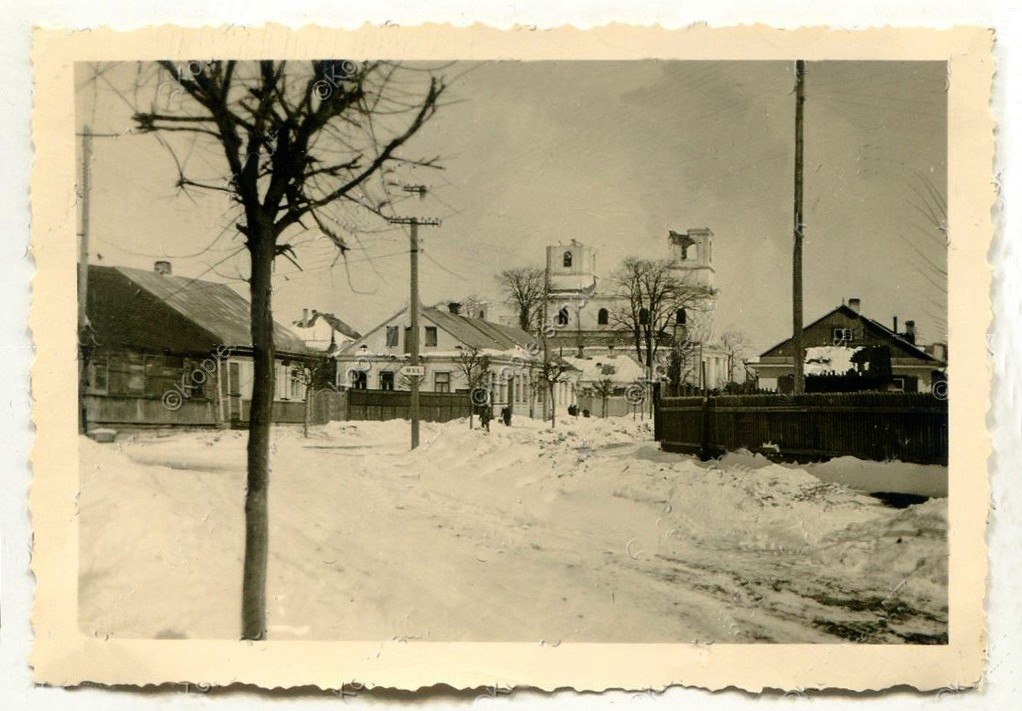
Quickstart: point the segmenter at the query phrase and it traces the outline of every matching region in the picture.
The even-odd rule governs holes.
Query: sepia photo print
[[[969,446],[963,417],[981,424],[981,342],[963,340],[968,271],[954,266],[984,244],[952,226],[966,214],[990,215],[979,199],[955,208],[968,185],[988,186],[982,173],[956,169],[955,97],[950,62],[907,40],[904,48],[857,57],[843,44],[832,57],[781,49],[756,55],[672,56],[666,51],[506,54],[387,52],[387,44],[319,43],[291,58],[253,57],[249,47],[206,59],[201,49],[78,53],[66,65],[74,110],[51,134],[64,152],[59,186],[68,200],[58,262],[76,292],[53,338],[75,339],[76,394],[58,419],[67,445],[36,452],[72,457],[66,487],[74,533],[60,545],[70,602],[60,608],[41,596],[38,610],[67,616],[86,649],[123,649],[136,660],[178,649],[176,680],[280,685],[334,678],[328,659],[347,659],[346,678],[407,688],[457,679],[473,658],[497,683],[596,689],[703,677],[699,659],[790,653],[792,675],[826,650],[848,650],[841,673],[890,667],[853,688],[891,682],[950,683],[956,643],[976,651],[983,570],[970,568],[950,531],[981,540],[980,500],[984,444]],[[199,660],[350,644],[350,656],[281,660],[282,677],[238,661],[199,680]],[[732,683],[748,689],[791,677],[732,661]],[[619,672],[624,646],[665,662]],[[499,663],[501,649],[522,651],[521,662]],[[113,671],[87,677],[109,681],[139,678]],[[58,428],[40,419],[41,440]]]

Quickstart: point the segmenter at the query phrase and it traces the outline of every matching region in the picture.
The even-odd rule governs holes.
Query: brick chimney
[[[848,307],[856,313],[860,313],[861,305],[861,301],[859,297],[854,297],[848,299]]]
[[[460,315],[461,305],[459,302],[449,302],[448,306],[450,313],[454,315]]]
[[[903,335],[904,339],[913,344],[915,344],[916,339],[916,335],[915,322],[912,320],[906,320],[905,325],[905,332]]]
[[[159,260],[154,262],[154,272],[158,274],[168,276],[172,274],[172,266],[170,261],[163,260]]]

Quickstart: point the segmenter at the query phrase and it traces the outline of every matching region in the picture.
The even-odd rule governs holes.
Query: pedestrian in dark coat
[[[490,431],[489,423],[492,418],[492,413],[489,405],[483,405],[479,407],[479,417],[481,425],[488,431]]]

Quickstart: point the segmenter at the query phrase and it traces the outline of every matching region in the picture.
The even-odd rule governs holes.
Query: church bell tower
[[[713,232],[708,228],[691,228],[686,232],[678,232],[673,230],[669,231],[670,251],[675,269],[684,280],[689,283],[713,288],[715,272],[712,264],[713,254]]]

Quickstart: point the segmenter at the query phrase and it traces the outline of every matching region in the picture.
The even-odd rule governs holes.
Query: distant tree
[[[249,257],[250,321],[254,370],[247,453],[246,530],[242,593],[242,639],[261,639],[265,636],[268,527],[269,446],[274,386],[275,347],[273,338],[272,281],[275,260],[281,256],[298,266],[294,237],[313,228],[332,241],[341,256],[350,248],[335,208],[342,205],[386,218],[393,215],[385,174],[403,166],[436,167],[436,158],[417,159],[401,154],[411,138],[435,115],[445,86],[443,80],[427,72],[403,72],[400,66],[387,62],[358,63],[346,60],[295,61],[192,61],[179,65],[168,61],[140,67],[139,85],[150,80],[158,87],[150,105],[138,106],[133,118],[138,132],[158,134],[160,142],[170,151],[178,170],[177,186],[183,190],[197,189],[224,193],[242,215],[236,226]],[[223,160],[223,175],[212,179],[185,174],[188,164],[174,151],[172,134],[181,134],[212,147]],[[412,87],[421,77],[421,93]]]
[[[915,212],[908,215],[914,219],[910,230],[898,235],[914,254],[907,260],[912,268],[926,283],[918,292],[927,299],[928,307],[924,310],[937,330],[932,340],[940,340],[946,337],[948,284],[947,254],[950,243],[948,227],[948,207],[945,195],[945,186],[936,185],[931,176],[918,170],[903,183],[914,193],[906,201]]]
[[[609,378],[603,378],[593,383],[593,390],[601,398],[602,408],[602,416],[607,417],[608,399],[614,394],[616,387],[614,381]]]
[[[519,328],[529,333],[535,333],[539,327],[542,319],[544,291],[544,270],[536,267],[521,267],[502,271],[496,278],[500,286],[506,301],[517,312]]]
[[[613,322],[631,334],[632,343],[640,363],[651,369],[661,345],[670,343],[676,330],[679,311],[692,312],[703,310],[714,293],[713,289],[685,278],[675,269],[673,260],[646,260],[632,257],[625,260],[620,268],[611,276],[611,283],[622,305],[609,314]]]
[[[559,357],[549,357],[536,363],[537,381],[543,389],[549,405],[549,419],[551,427],[556,426],[556,402],[555,391],[558,384],[567,381],[570,374],[574,369],[567,361]]]
[[[683,394],[684,389],[694,387],[701,382],[701,366],[703,350],[711,339],[711,331],[708,319],[690,318],[683,330],[670,340],[666,349],[661,350],[656,359],[666,372],[667,391],[675,395]]]
[[[468,387],[471,400],[469,423],[470,430],[473,426],[474,407],[483,404],[476,401],[476,393],[481,389],[485,389],[489,392],[491,360],[489,355],[483,354],[476,348],[465,348],[455,359],[455,364],[458,370],[464,377]]]
[[[744,332],[733,329],[724,332],[719,339],[719,345],[724,352],[727,360],[727,382],[730,383],[736,382],[735,373],[739,366],[743,364],[743,357],[749,346],[750,342],[747,336]]]

